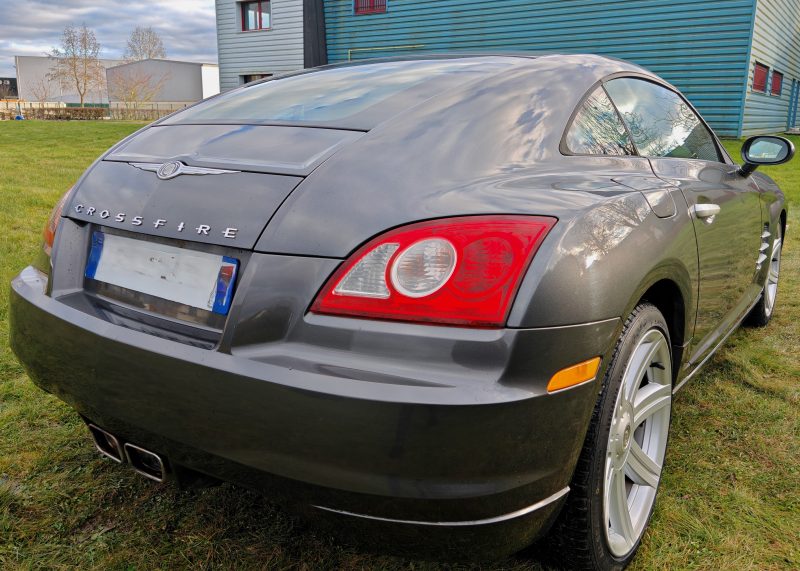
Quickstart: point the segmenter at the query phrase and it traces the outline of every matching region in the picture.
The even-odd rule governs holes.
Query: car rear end
[[[390,534],[414,550],[448,545],[456,555],[509,553],[525,545],[547,528],[565,497],[596,393],[597,364],[585,382],[566,390],[553,390],[553,376],[592,356],[605,357],[612,347],[618,321],[540,328],[508,327],[505,321],[526,268],[555,222],[537,219],[539,233],[522,254],[499,313],[482,321],[464,317],[454,305],[448,319],[437,319],[436,308],[389,315],[375,309],[378,297],[357,293],[349,312],[323,303],[377,244],[338,257],[272,252],[260,237],[275,215],[318,166],[369,131],[366,123],[346,129],[332,125],[230,124],[199,120],[157,124],[128,140],[97,162],[60,204],[47,228],[42,257],[13,280],[10,307],[12,348],[36,384],[65,401],[83,415],[101,452],[159,481],[195,472],[254,488],[304,514],[362,529],[366,538]],[[471,250],[457,241],[476,220],[453,219],[453,265]],[[404,253],[425,236],[406,234],[390,238]]]

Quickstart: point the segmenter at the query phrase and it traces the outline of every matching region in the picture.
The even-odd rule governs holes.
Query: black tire
[[[767,275],[763,289],[759,300],[751,310],[744,322],[745,326],[756,327],[763,327],[769,324],[774,313],[777,297],[783,239],[782,227],[779,223],[776,236],[768,260],[764,262],[768,264]],[[774,290],[771,300],[768,297],[768,289],[770,285],[774,274]]]
[[[602,391],[593,413],[588,433],[573,476],[567,501],[550,534],[549,541],[552,561],[569,569],[602,570],[616,570],[625,568],[634,557],[651,516],[653,507],[640,511],[639,522],[645,521],[628,553],[615,555],[610,546],[613,531],[608,531],[610,526],[608,512],[604,511],[605,484],[608,473],[607,462],[614,463],[610,439],[614,419],[615,434],[619,433],[619,415],[615,416],[615,410],[620,410],[619,394],[626,374],[626,369],[636,353],[639,360],[640,343],[654,330],[659,331],[666,340],[668,349],[659,354],[667,356],[669,380],[661,379],[659,386],[669,394],[669,406],[666,414],[671,415],[672,368],[668,329],[664,318],[656,307],[648,303],[642,303],[635,308],[625,323],[606,374]],[[652,491],[653,505],[658,486],[657,482]],[[667,417],[665,431],[669,431],[669,417]],[[645,380],[639,387],[645,387],[650,383]],[[662,450],[666,452],[666,434]],[[669,386],[668,391],[662,384],[667,382]],[[663,428],[663,415],[659,421]],[[646,512],[646,519],[641,519]]]

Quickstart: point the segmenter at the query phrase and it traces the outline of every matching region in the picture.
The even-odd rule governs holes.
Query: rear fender
[[[611,198],[570,220],[560,221],[544,241],[524,279],[508,321],[510,327],[552,327],[623,317],[628,315],[652,285],[666,279],[675,283],[683,298],[685,312],[684,321],[687,333],[693,331],[696,313],[698,278],[697,245],[688,209],[678,208],[674,216],[663,218],[656,216],[641,193],[630,193]]]

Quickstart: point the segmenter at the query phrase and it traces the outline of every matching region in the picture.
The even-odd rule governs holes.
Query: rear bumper
[[[118,326],[45,295],[43,276],[29,267],[12,282],[10,309],[12,348],[37,386],[56,395],[93,422],[123,439],[167,456],[169,462],[268,493],[271,498],[326,521],[347,519],[349,529],[362,527],[365,537],[390,533],[415,546],[442,540],[463,555],[464,547],[510,552],[525,546],[547,528],[564,499],[597,394],[599,380],[550,395],[544,389],[551,373],[594,355],[610,356],[619,320],[565,327],[478,332],[464,344],[457,340],[471,334],[462,329],[406,325],[402,331],[426,344],[426,336],[449,336],[452,353],[483,340],[504,350],[505,366],[500,379],[476,383],[476,375],[461,382],[457,368],[430,372],[440,383],[386,375],[371,382],[362,375],[344,375],[340,366],[295,367],[285,359],[262,359],[257,347],[249,346],[228,352],[200,349]],[[359,332],[369,325],[351,320],[311,317],[322,328],[352,327]],[[359,343],[351,342],[352,370],[368,370],[360,365]]]

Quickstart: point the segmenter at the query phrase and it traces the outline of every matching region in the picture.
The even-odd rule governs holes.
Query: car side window
[[[566,147],[572,153],[577,154],[600,155],[635,155],[636,151],[625,128],[617,112],[603,88],[600,87],[584,100],[571,125],[565,138]]]
[[[605,83],[606,90],[622,116],[632,136],[637,149],[642,156],[659,157],[688,158],[722,162],[718,149],[713,136],[690,106],[676,93],[662,86],[642,79],[632,78],[618,78]]]

